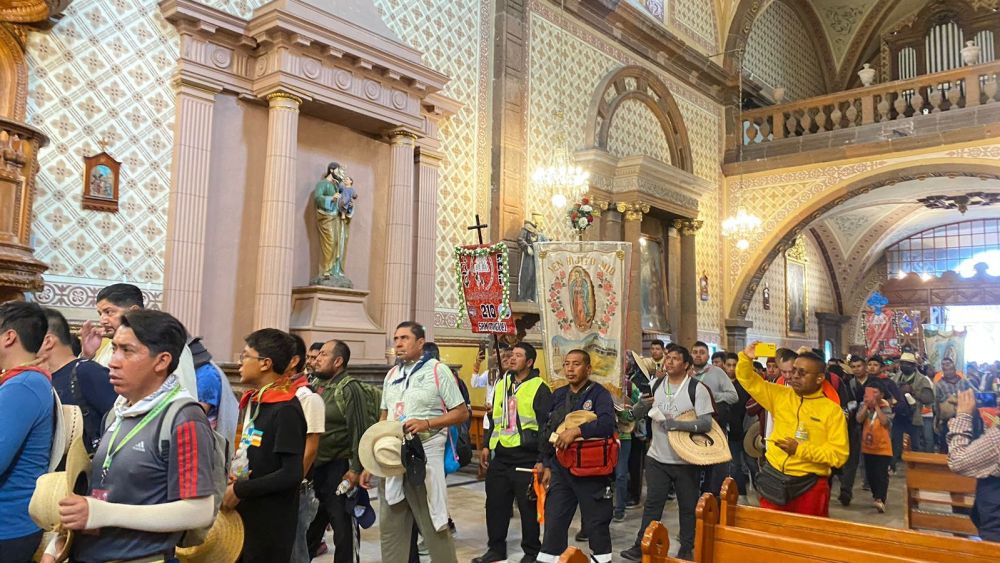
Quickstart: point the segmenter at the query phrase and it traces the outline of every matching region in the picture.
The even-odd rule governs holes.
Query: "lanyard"
[[[168,406],[172,398],[181,390],[178,384],[162,399],[158,403],[153,409],[146,413],[137,425],[130,430],[116,448],[114,445],[115,440],[121,427],[120,423],[117,425],[110,438],[108,450],[102,466],[103,471],[106,476],[110,469],[114,458],[120,450],[144,428],[148,423],[154,419]]]
[[[252,426],[255,419],[259,415],[262,403],[262,398],[265,392],[270,388],[275,385],[276,382],[271,382],[259,389],[256,394],[256,400],[251,400],[248,409],[250,414],[249,421],[249,425]],[[254,403],[257,404],[256,412],[254,409]]]

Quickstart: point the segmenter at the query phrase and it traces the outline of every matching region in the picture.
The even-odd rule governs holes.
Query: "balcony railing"
[[[743,116],[743,145],[759,145],[783,139],[900,120],[918,115],[944,112],[998,102],[998,91],[1000,84],[1000,61],[965,67],[944,72],[860,88],[745,112]]]

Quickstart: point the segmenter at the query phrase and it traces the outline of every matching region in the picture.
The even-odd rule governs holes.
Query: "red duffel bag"
[[[580,477],[607,476],[613,473],[618,459],[620,444],[617,435],[611,438],[578,440],[565,449],[556,449],[556,456],[559,463],[570,471],[572,475]]]

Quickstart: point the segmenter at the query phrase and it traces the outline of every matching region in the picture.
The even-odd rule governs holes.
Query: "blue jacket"
[[[45,375],[34,371],[27,371],[11,378],[0,386],[0,540],[13,539],[36,533],[39,529],[29,517],[28,506],[37,478],[47,471],[53,435],[53,415],[54,399],[50,382]]]
[[[575,410],[586,410],[594,412],[597,416],[596,420],[585,424],[580,427],[583,439],[600,438],[609,438],[613,436],[615,431],[617,418],[612,397],[609,391],[599,384],[591,382],[589,386],[576,400],[575,404],[569,400],[570,386],[564,385],[553,392],[551,409],[547,429],[539,438],[542,443],[543,462],[550,467],[554,462],[554,449],[548,441],[549,435],[556,430],[565,418],[566,414]]]

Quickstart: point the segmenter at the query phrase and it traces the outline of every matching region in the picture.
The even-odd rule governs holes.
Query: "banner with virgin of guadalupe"
[[[568,384],[561,372],[565,354],[574,349],[583,349],[591,354],[592,380],[605,386],[612,394],[617,402],[621,401],[624,345],[631,249],[631,243],[615,242],[544,242],[534,244],[537,266],[537,287],[543,326],[545,355],[549,367],[548,380],[554,389]]]
[[[963,330],[959,331],[952,327],[941,325],[923,325],[923,332],[925,343],[925,349],[931,369],[935,372],[941,371],[941,361],[945,358],[952,359],[958,372],[964,372],[965,368],[964,353],[964,348],[967,331]]]

